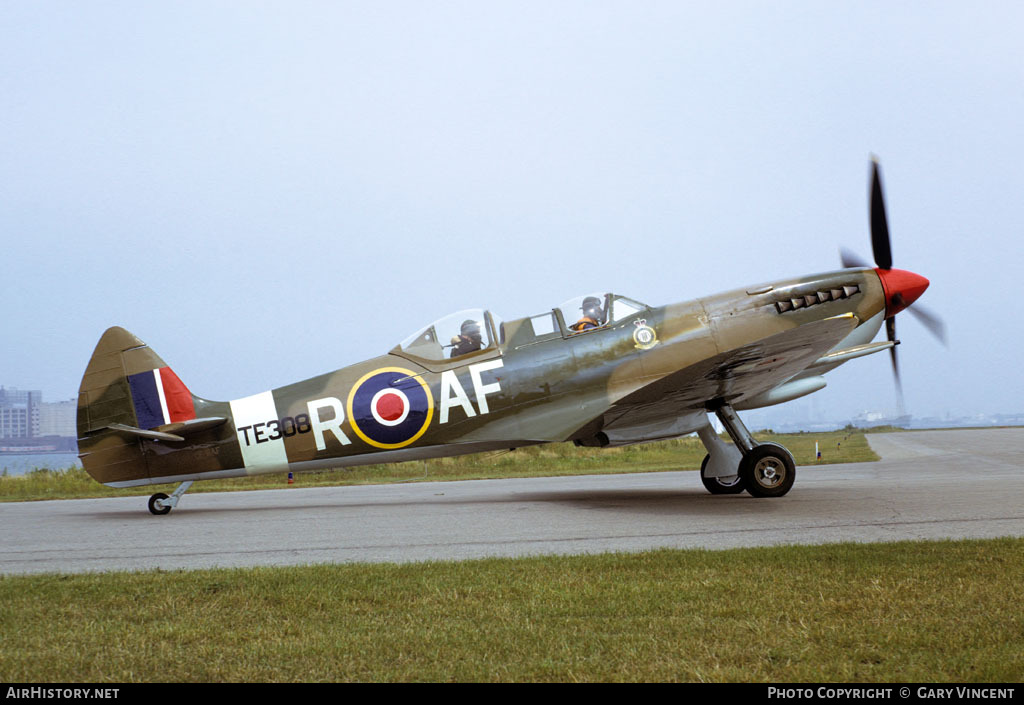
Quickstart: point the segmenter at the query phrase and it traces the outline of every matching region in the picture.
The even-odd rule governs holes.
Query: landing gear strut
[[[713,409],[725,428],[735,445],[731,447],[721,441],[708,425],[697,432],[708,451],[701,469],[701,477],[706,488],[713,494],[733,494],[745,490],[754,497],[781,497],[791,489],[795,480],[795,464],[791,454],[783,446],[772,443],[757,443],[729,404],[723,404]]]
[[[738,494],[744,491],[744,486],[738,472],[738,467],[742,459],[742,455],[735,446],[728,445],[719,438],[710,425],[706,425],[698,430],[698,435],[708,451],[701,465],[701,479],[706,489],[713,494]]]
[[[165,493],[156,493],[149,498],[148,506],[151,513],[155,515],[164,515],[169,513],[172,508],[176,507],[180,498],[192,485],[193,481],[185,481],[180,484],[169,498]]]

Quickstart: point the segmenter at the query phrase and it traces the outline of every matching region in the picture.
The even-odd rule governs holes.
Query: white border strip
[[[159,400],[164,422],[164,424],[170,423],[170,416],[165,395],[160,369],[153,369]]]
[[[267,423],[279,419],[272,391],[267,391],[246,398],[230,401],[230,408],[243,461],[248,475],[287,470],[288,461],[283,434],[273,441],[266,438],[271,432],[265,428]],[[255,424],[260,427],[258,433]]]

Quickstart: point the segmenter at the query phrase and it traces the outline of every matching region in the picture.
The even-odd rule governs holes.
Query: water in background
[[[22,475],[36,468],[65,469],[71,467],[82,467],[81,463],[75,453],[47,453],[43,454],[16,455],[12,454],[0,454],[0,473],[6,468],[9,475]]]

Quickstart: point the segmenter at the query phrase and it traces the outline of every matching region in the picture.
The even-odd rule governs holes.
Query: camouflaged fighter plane
[[[755,441],[735,412],[782,403],[824,388],[824,374],[849,360],[889,349],[897,377],[894,316],[915,301],[929,285],[925,278],[893,268],[877,162],[872,171],[871,215],[874,269],[844,252],[842,270],[776,281],[692,301],[653,308],[624,296],[610,293],[578,297],[538,315],[505,322],[485,309],[464,310],[428,325],[384,355],[298,383],[226,403],[197,398],[146,343],[120,327],[107,330],[96,347],[80,386],[77,418],[80,458],[93,479],[113,487],[181,482],[173,495],[153,494],[148,503],[152,514],[168,514],[193,481],[293,470],[297,471],[447,456],[570,440],[581,446],[609,447],[673,438],[697,431],[707,450],[700,476],[710,493],[779,497],[791,490],[795,476],[794,458],[783,446]],[[708,422],[708,412],[718,415],[734,444],[723,443]],[[918,309],[918,316],[941,336],[941,322]],[[887,341],[871,342],[885,321]]]

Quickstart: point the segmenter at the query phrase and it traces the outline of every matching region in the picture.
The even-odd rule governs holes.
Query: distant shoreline
[[[9,456],[34,455],[47,454],[45,455],[56,454],[65,454],[76,455],[78,450],[71,450],[67,449],[63,450],[52,449],[51,447],[35,447],[22,450],[0,450],[0,457]]]
[[[76,437],[70,436],[47,435],[24,438],[0,438],[0,457],[32,455],[70,454],[77,454],[78,450]]]

